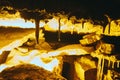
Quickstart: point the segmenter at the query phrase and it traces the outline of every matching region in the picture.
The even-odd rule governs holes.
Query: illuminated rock
[[[82,45],[88,45],[93,44],[99,40],[101,39],[101,35],[100,35],[93,33],[91,34],[90,34],[83,36],[83,39],[79,40]]]
[[[85,75],[91,73],[92,76],[92,71],[89,72],[89,70],[94,68],[95,69],[97,67],[96,62],[97,64],[97,60],[89,55],[85,55],[80,57],[79,57],[75,60],[74,65],[75,63],[75,70],[77,74],[77,77],[81,80],[85,80],[86,77],[89,77]],[[91,80],[93,79],[92,77]],[[87,70],[87,74],[86,72]],[[95,77],[95,76],[94,75],[94,77]],[[86,78],[86,80],[87,80],[87,79]]]
[[[96,47],[97,51],[96,49],[95,53],[100,54],[112,54],[112,52],[114,49],[114,45],[112,44],[110,44],[102,42],[103,43],[98,44]]]
[[[30,50],[28,48],[22,47],[17,47],[19,48],[15,48],[17,49],[21,52],[24,53],[26,53]]]

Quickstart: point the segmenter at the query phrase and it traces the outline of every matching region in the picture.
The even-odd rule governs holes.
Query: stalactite
[[[86,21],[86,20],[82,18],[81,20],[82,28],[83,30],[84,28],[84,24]]]
[[[58,40],[60,43],[61,39],[61,22],[60,24],[61,18],[59,18],[58,21],[59,25],[58,28]]]
[[[39,24],[40,20],[38,19],[35,20],[35,24],[36,28],[35,31],[36,43],[39,44]]]

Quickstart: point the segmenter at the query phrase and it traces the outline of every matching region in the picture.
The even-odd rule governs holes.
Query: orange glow
[[[110,34],[108,34],[108,25],[106,26],[105,33],[106,35],[110,35],[113,36],[111,35],[120,36],[120,20],[115,20],[119,23],[117,25],[113,20],[110,25],[111,25],[110,32]]]
[[[36,56],[33,60],[32,59],[30,63],[33,64],[37,65],[44,68],[45,69],[52,72],[54,71],[54,68],[58,66],[60,62],[59,61],[57,58],[44,58],[48,61],[50,61],[46,63],[44,60],[41,60],[43,59],[38,56]]]
[[[27,38],[35,38],[34,34],[35,36],[35,33],[32,33],[26,36],[21,39],[14,41],[6,46],[5,46],[1,48],[0,49],[0,53],[1,55],[3,51],[10,51],[15,48],[20,46],[25,42],[29,39]],[[43,38],[43,35],[40,35],[40,38]],[[41,31],[40,32],[41,34]]]
[[[2,64],[0,67],[0,71],[1,71],[7,67],[15,66],[15,65],[27,63],[32,64],[34,64],[38,66],[42,67],[47,70],[53,72],[55,68],[57,68],[60,63],[58,59],[56,58],[44,58],[47,60],[42,60],[44,59],[40,58],[40,54],[43,54],[38,50],[33,50],[29,52],[25,53],[23,53],[15,49],[13,49],[7,59],[6,63]]]
[[[35,38],[34,35],[34,33],[31,33],[33,34],[28,34],[30,35],[26,36],[19,40],[17,40],[10,44],[5,47],[4,47],[0,49],[1,53],[0,53],[1,55],[3,51],[10,51],[10,53],[7,58],[6,62],[0,66],[0,71],[1,71],[7,67],[15,66],[16,65],[26,63],[34,64],[38,66],[42,67],[47,70],[52,71],[50,72],[58,71],[60,70],[60,66],[59,66],[62,62],[61,63],[61,59],[57,58],[57,56],[70,55],[83,55],[88,54],[85,50],[78,48],[74,47],[76,48],[70,48],[70,47],[68,48],[64,47],[57,50],[47,52],[47,50],[39,50],[37,49],[29,50],[26,48],[22,48],[18,46],[20,46],[25,42],[26,42],[28,38]],[[40,36],[40,38],[43,38],[43,36]],[[42,31],[40,31],[41,33],[39,34],[42,34]]]
[[[45,26],[45,30],[50,30],[54,31],[58,30],[58,23],[57,19],[54,18],[50,20],[49,21]]]
[[[14,14],[10,14],[6,11],[2,11],[0,14],[0,18],[3,19],[13,19],[20,18],[20,14],[21,13],[17,12]]]
[[[7,57],[7,61],[3,64],[2,63],[0,67],[0,71],[1,71],[7,67],[15,66],[16,65],[26,63],[34,64],[38,66],[42,67],[47,70],[53,72],[54,72],[55,69],[60,69],[59,64],[63,63],[57,58],[58,56],[71,55],[82,55],[91,54],[82,48],[81,47],[77,48],[72,45],[72,48],[68,47],[60,48],[56,50],[50,51],[49,52],[46,50],[32,49],[34,50],[28,50],[28,48],[23,48],[22,52],[19,46],[20,46],[30,38],[34,38],[35,40],[35,33],[31,33],[30,35],[26,36],[23,38],[19,40],[17,40],[7,46],[4,47],[0,49],[0,53],[1,55],[3,51],[10,51],[10,55]],[[57,31],[60,23],[60,28],[61,32],[71,32],[72,35],[74,33],[72,32],[77,32],[78,34],[83,33],[89,33],[96,32],[98,34],[102,34],[103,28],[101,25],[95,25],[88,21],[84,23],[84,28],[82,28],[82,24],[81,22],[77,23],[72,23],[72,20],[69,20],[65,17],[66,18],[62,17],[59,24],[58,18],[55,17],[52,19],[48,21],[50,22],[46,23],[43,21],[40,22],[40,27],[44,27],[46,29],[44,30],[53,31]],[[0,17],[0,26],[9,26],[25,28],[35,28],[35,23],[31,21],[29,21],[25,22],[25,20],[21,18],[19,13],[18,13],[14,15],[17,15],[15,16],[11,15],[7,15],[7,18],[2,17],[1,19]],[[111,27],[110,29],[111,33],[109,35],[116,35],[116,36],[120,35],[120,20],[118,20],[118,26],[113,20],[111,23]],[[81,80],[84,79],[84,71],[79,63],[79,59],[78,62],[74,62],[75,68],[77,75],[77,76],[81,78]],[[107,25],[105,30],[105,34],[108,35],[108,30],[108,25]],[[43,35],[39,35],[41,39],[42,37],[42,40],[44,35],[41,30],[40,33],[41,34]],[[94,66],[93,68],[96,66],[92,62],[91,66]],[[78,19],[80,21],[84,19]],[[89,64],[89,61],[85,61],[88,62]]]
[[[19,12],[17,12],[14,14],[9,14],[9,13],[4,11],[3,14],[0,14],[0,26],[4,26],[8,27],[6,26],[15,27],[28,28],[35,28],[35,25],[34,20],[28,21],[29,20],[26,21],[22,18],[21,17]],[[40,27],[43,27],[45,24],[42,20],[40,23]]]
[[[47,51],[45,50],[36,50],[38,49],[29,50],[26,48],[22,48],[18,46],[20,46],[25,42],[29,39],[27,38],[35,38],[35,33],[32,33],[26,36],[21,39],[17,40],[6,46],[0,49],[0,55],[1,55],[3,51],[10,51],[10,53],[8,57],[7,58],[6,62],[2,64],[1,63],[0,70],[1,71],[7,67],[15,66],[15,65],[27,63],[32,64],[34,64],[38,66],[43,67],[43,68],[52,72],[60,67],[58,66],[60,63],[59,59],[55,58],[47,57],[44,58],[40,55],[45,54],[47,54]],[[40,35],[41,34],[39,37],[44,40],[42,31],[40,31]]]
[[[60,28],[61,32],[71,32],[72,35],[73,32],[77,32],[78,34],[81,33],[88,33],[95,32],[99,34],[103,33],[102,32],[102,26],[98,25],[93,25],[93,24],[89,22],[85,22],[84,24],[84,28],[82,28],[82,23],[77,23],[73,24],[71,20],[69,20],[66,18],[61,18],[60,23]],[[57,31],[59,26],[58,19],[59,18],[54,18],[50,20],[49,21],[48,23],[44,25],[45,30],[52,31]]]
[[[51,20],[50,19],[48,23],[43,22],[45,21],[40,21],[40,27],[44,27],[46,31],[47,30],[52,31],[57,31],[59,26],[60,23],[60,26],[60,30],[63,32],[71,32],[72,35],[74,33],[72,32],[77,32],[78,34],[81,33],[87,33],[96,32],[98,34],[103,34],[102,30],[103,32],[103,27],[100,25],[94,25],[94,24],[90,22],[90,20],[85,22],[84,24],[84,28],[82,28],[82,24],[81,22],[85,19],[81,18],[83,19],[78,19],[74,16],[71,17],[69,21],[68,18],[68,17],[69,16],[60,14],[57,16],[52,15],[54,16]],[[14,27],[29,28],[35,28],[35,25],[34,20],[25,21],[22,17],[21,19],[20,12],[16,12],[15,14],[10,14],[6,11],[2,11],[2,13],[0,15],[0,26],[10,26]],[[116,20],[114,21],[114,19],[111,23],[110,34],[108,34],[108,24],[106,27],[105,32],[104,34],[109,35],[116,35],[116,36],[120,35],[120,26],[119,28],[120,24],[120,20]],[[78,23],[74,23],[73,24],[74,20],[78,21]],[[60,18],[60,22],[59,24],[59,20],[58,22],[59,18]],[[117,21],[118,24],[117,24],[114,22]],[[110,19],[109,17],[108,21]]]

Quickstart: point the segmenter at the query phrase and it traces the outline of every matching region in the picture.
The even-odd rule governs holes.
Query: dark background
[[[49,12],[58,12],[65,11],[66,13],[70,13],[77,16],[78,15],[80,17],[97,17],[106,14],[110,16],[111,18],[115,19],[119,19],[120,17],[120,8],[119,10],[120,4],[120,0],[0,0],[0,1],[4,2],[2,3],[1,2],[1,6],[3,3],[7,4],[5,5],[10,5],[16,8],[20,8],[35,9],[45,9]]]

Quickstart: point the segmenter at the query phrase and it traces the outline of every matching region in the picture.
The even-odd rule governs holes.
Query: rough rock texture
[[[83,39],[79,40],[82,45],[91,45],[92,44],[93,45],[94,44],[101,39],[102,36],[94,33],[93,33],[91,34],[90,34],[83,36]]]
[[[19,65],[4,69],[0,74],[0,80],[67,80],[65,78],[58,74],[52,73],[40,67],[30,64],[21,64],[23,65]]]

